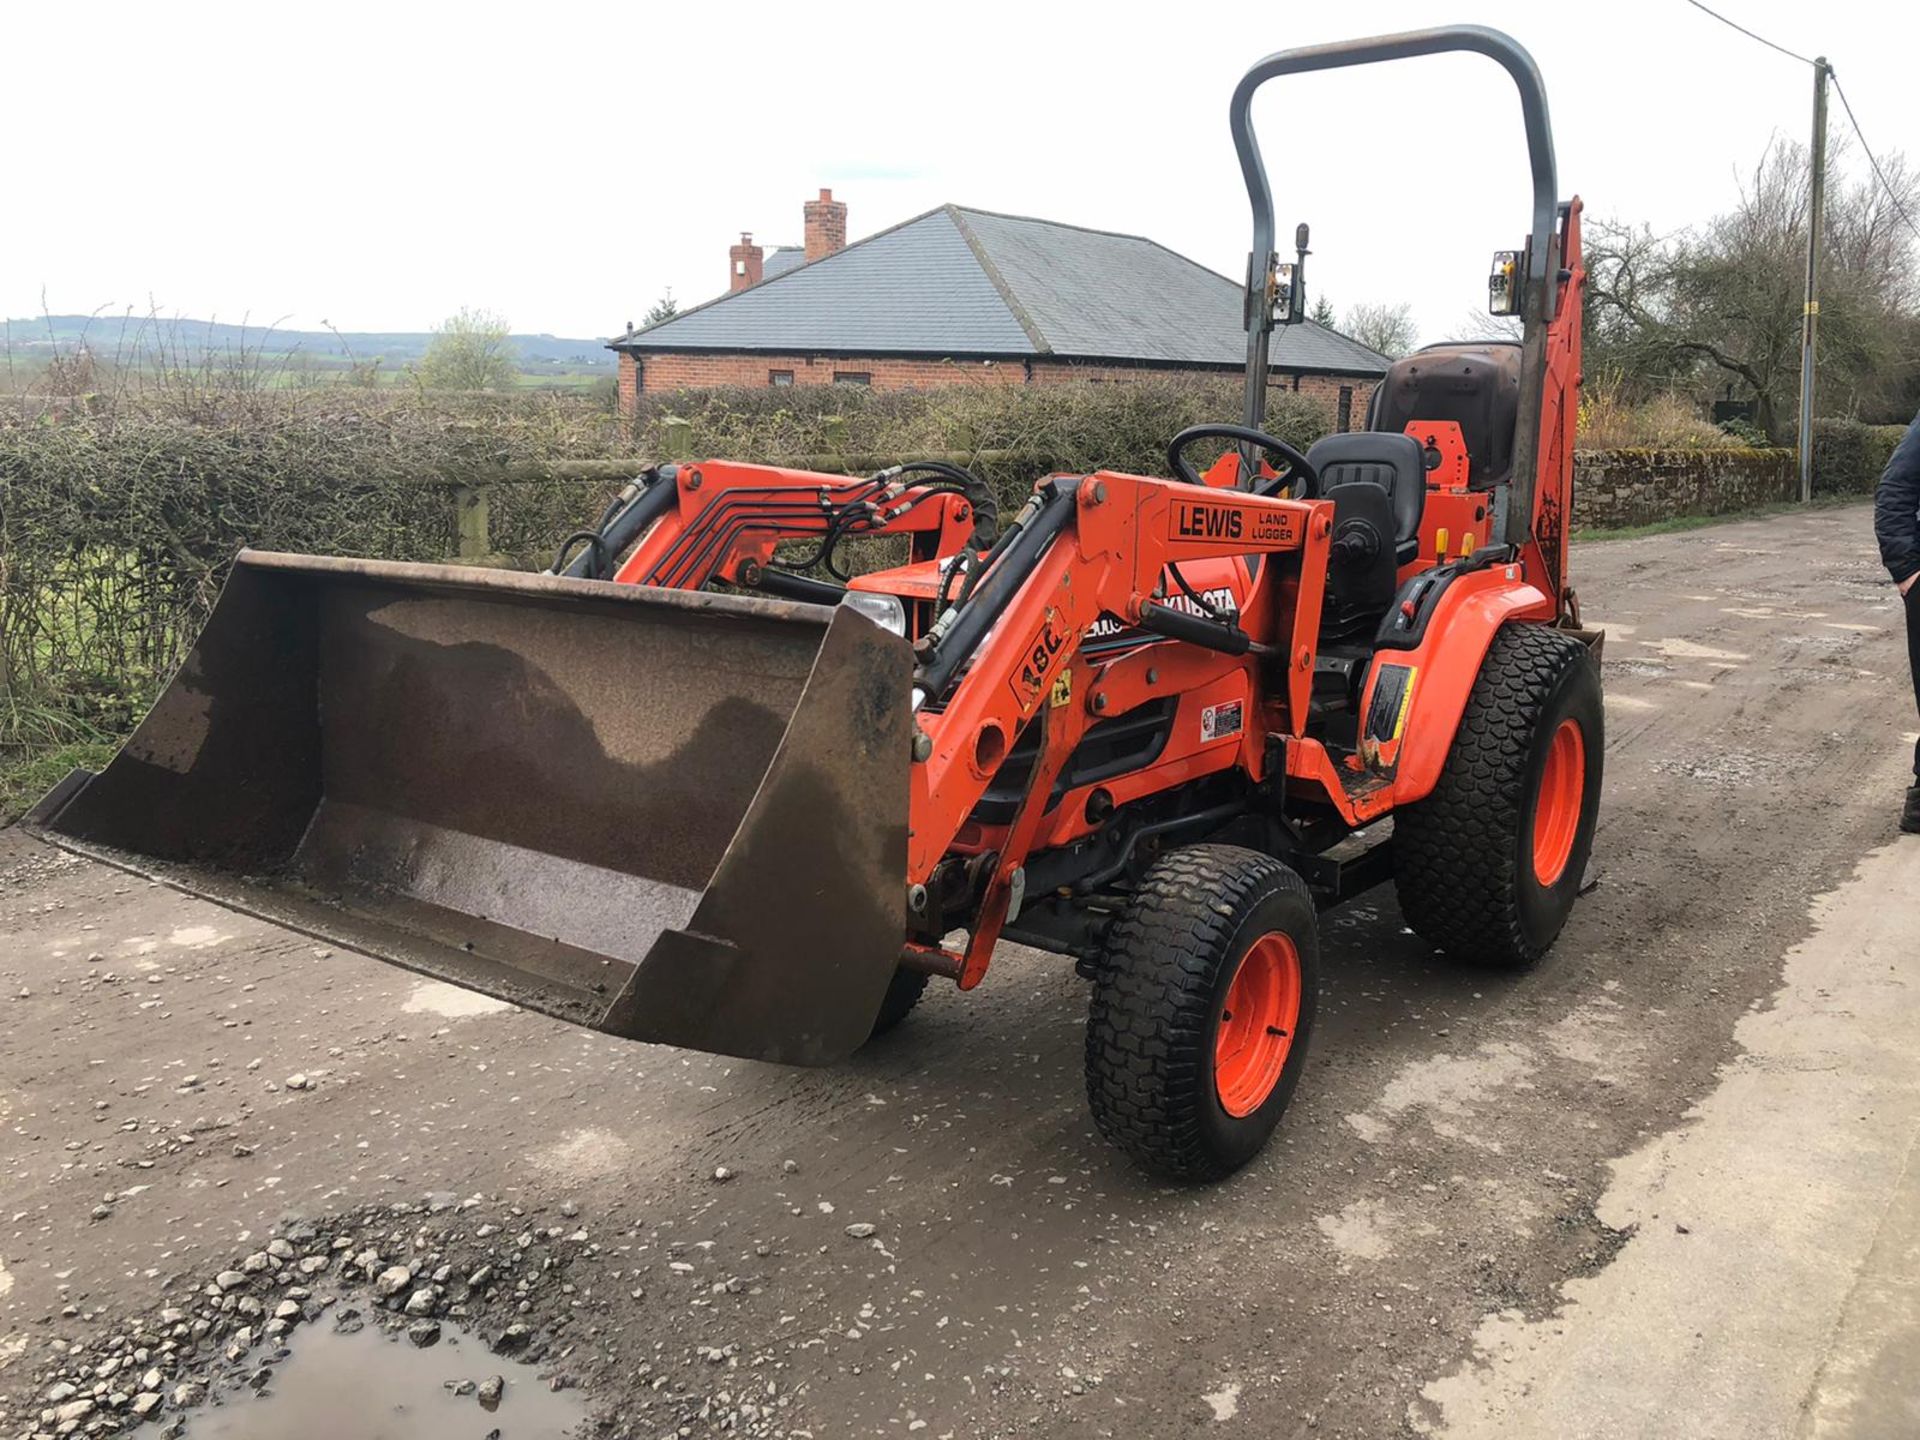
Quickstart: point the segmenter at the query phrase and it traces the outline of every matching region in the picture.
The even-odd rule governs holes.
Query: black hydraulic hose
[[[563,567],[556,566],[556,573],[576,578],[610,578],[596,571],[596,563],[604,556],[608,562],[619,556],[671,507],[676,498],[678,466],[668,465],[658,469],[640,492],[625,503],[599,530],[601,546],[584,548]]]
[[[549,573],[558,574],[564,573],[571,550],[578,543],[585,542],[590,554],[590,562],[586,578],[605,578],[609,565],[605,540],[598,528],[576,531],[565,537],[558,548],[555,560]]]
[[[953,626],[942,636],[916,672],[916,685],[934,700],[942,694],[1003,613],[1054,540],[1065,528],[1074,514],[1073,492],[1078,482],[1051,482],[1042,489],[1043,503],[1036,517],[1020,528],[992,572],[985,576],[970,599],[956,611]]]
[[[787,539],[803,539],[826,532],[785,523],[825,519],[825,528],[831,529],[833,517],[813,496],[774,504],[756,497],[788,494],[783,488],[735,492],[700,513],[694,525],[675,541],[652,573],[655,583],[671,586],[701,583],[741,534],[767,530]]]
[[[1221,613],[1219,608],[1191,586],[1177,565],[1169,562],[1165,568],[1180,591],[1207,616],[1219,620]]]
[[[662,585],[682,586],[717,548],[722,554],[738,535],[755,528],[780,530],[779,524],[756,526],[755,522],[828,517],[828,529],[832,528],[832,512],[822,507],[817,490],[797,490],[792,487],[750,487],[734,490],[725,498],[700,513],[695,524],[674,542],[653,573]],[[870,481],[851,491],[842,504],[846,508],[868,503],[882,485]],[[761,497],[794,497],[770,505]],[[797,539],[816,532],[800,530],[788,537]],[[818,555],[809,563],[818,563]]]
[[[977,566],[970,566],[956,605],[964,605],[971,599],[980,580],[1001,558],[1031,517],[1027,514],[1027,506],[1021,511],[995,541],[984,557],[980,558]]]
[[[976,519],[975,533],[989,541],[997,531],[999,517],[997,500],[990,485],[962,467],[938,460],[909,461],[896,468],[896,473],[903,476],[915,473],[927,473],[940,475],[957,482],[964,488],[963,492],[973,505]]]

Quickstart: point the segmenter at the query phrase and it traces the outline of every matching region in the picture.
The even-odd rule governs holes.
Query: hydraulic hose
[[[618,557],[673,505],[677,494],[678,465],[668,464],[646,474],[642,479],[642,488],[622,505],[598,530],[599,545],[586,547],[563,565],[565,545],[552,573],[578,578],[608,579],[612,561]]]
[[[954,618],[949,629],[935,639],[916,674],[916,686],[937,700],[1003,613],[1056,537],[1061,533],[1074,513],[1072,499],[1074,484],[1049,481],[1035,494],[1040,508],[1030,520],[1009,532],[1012,537],[998,564],[983,579],[972,596],[950,613]]]

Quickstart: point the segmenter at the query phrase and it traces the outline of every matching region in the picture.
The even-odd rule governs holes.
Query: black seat
[[[1337,487],[1361,482],[1384,489],[1390,499],[1398,562],[1409,563],[1418,553],[1420,523],[1426,496],[1426,474],[1422,446],[1409,435],[1372,432],[1356,432],[1325,436],[1307,451],[1308,461],[1318,473],[1322,493],[1330,496]]]
[[[1399,435],[1416,421],[1451,421],[1459,424],[1469,456],[1469,488],[1486,491],[1510,478],[1519,404],[1521,353],[1519,342],[1495,341],[1432,344],[1394,363],[1370,399],[1368,431]]]

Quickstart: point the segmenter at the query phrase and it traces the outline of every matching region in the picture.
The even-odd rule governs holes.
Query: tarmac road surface
[[[1866,509],[1855,506],[1575,547],[1574,577],[1606,640],[1607,782],[1591,892],[1546,963],[1522,976],[1466,972],[1442,962],[1402,926],[1388,887],[1326,917],[1320,1028],[1294,1107],[1269,1153],[1229,1184],[1189,1191],[1142,1179],[1093,1134],[1081,1085],[1085,987],[1059,959],[1010,948],[972,996],[935,989],[913,1018],[841,1069],[809,1073],[630,1045],[503,1007],[0,832],[0,1437],[130,1426],[132,1396],[154,1393],[155,1425],[192,1423],[198,1384],[223,1378],[218,1332],[191,1357],[182,1341],[196,1314],[272,1315],[232,1303],[278,1284],[317,1328],[326,1298],[368,1310],[351,1257],[414,1258],[395,1305],[441,1261],[437,1314],[539,1357],[513,1384],[561,1373],[605,1433],[854,1436],[1912,1436],[1920,1427],[1920,1042],[1920,840],[1893,832],[1914,725],[1894,595],[1873,560]],[[516,1434],[512,1393],[496,1417],[422,1420],[418,1435]],[[125,1377],[164,1358],[158,1390]]]

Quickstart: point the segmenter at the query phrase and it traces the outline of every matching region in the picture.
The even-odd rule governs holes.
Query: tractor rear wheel
[[[1519,969],[1536,963],[1560,934],[1581,885],[1590,852],[1601,791],[1604,737],[1602,694],[1598,669],[1584,644],[1543,624],[1509,624],[1496,634],[1470,696],[1439,781],[1430,796],[1395,813],[1396,886],[1404,917],[1414,931],[1457,961]]]
[[[1086,1070],[1090,1109],[1101,1134],[1143,1166],[1174,1179],[1200,1181],[1222,1178],[1251,1160],[1270,1138],[1297,1084],[1314,1020],[1318,961],[1315,905],[1302,879],[1279,861],[1259,852],[1223,845],[1197,845],[1176,851],[1155,864],[1110,932],[1093,987],[1087,1034]]]
[[[868,1039],[875,1038],[897,1027],[917,1005],[927,986],[929,977],[925,972],[899,968],[890,981]]]

